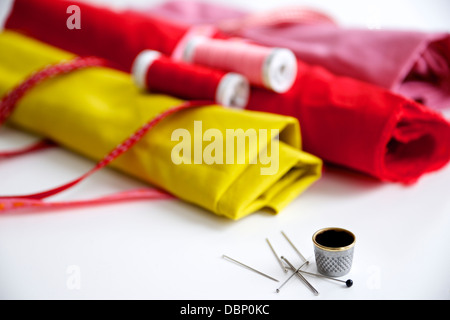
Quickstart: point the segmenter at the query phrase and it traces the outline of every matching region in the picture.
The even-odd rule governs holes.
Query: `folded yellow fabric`
[[[322,160],[302,151],[299,124],[294,118],[256,112],[229,109],[218,106],[210,106],[185,110],[172,115],[162,121],[131,149],[113,162],[110,166],[167,191],[183,200],[232,219],[239,219],[258,210],[267,209],[276,214],[321,176]],[[20,101],[9,120],[9,124],[49,138],[67,148],[95,160],[99,160],[144,124],[166,109],[179,105],[184,101],[167,96],[142,92],[136,87],[128,74],[108,68],[95,67],[74,72],[47,80],[28,92]],[[1,96],[28,77],[31,73],[47,65],[73,58],[72,54],[19,34],[7,31],[0,34],[0,92]],[[220,137],[227,141],[231,131],[234,136],[235,144],[227,148],[224,140],[220,149]],[[258,148],[252,148],[250,133],[256,133]],[[235,161],[225,161],[231,149],[235,151]],[[247,135],[245,147],[236,142]],[[245,158],[237,159],[243,147]],[[223,149],[223,162],[218,157]]]

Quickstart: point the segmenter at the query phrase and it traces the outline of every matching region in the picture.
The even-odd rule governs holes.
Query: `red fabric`
[[[297,117],[300,122],[305,150],[322,158],[326,161],[366,173],[381,180],[408,183],[414,182],[424,174],[441,168],[450,160],[450,124],[442,115],[412,101],[375,86],[354,79],[336,76],[321,67],[313,67],[299,61],[299,70],[297,82],[288,93],[282,95],[253,87],[248,109],[265,111]],[[42,41],[82,55],[96,55],[110,60],[123,70],[129,71],[133,60],[143,49],[154,49],[169,55],[187,30],[181,27],[134,12],[115,12],[108,9],[94,7],[80,3],[76,3],[81,9],[81,30],[66,29],[67,7],[72,2],[49,0],[16,0],[6,27],[24,32]]]
[[[165,54],[171,54],[179,40],[184,36],[186,29],[156,18],[150,18],[135,12],[129,11],[120,12],[75,1],[47,0],[16,0],[11,13],[4,28],[13,29],[81,56],[95,55],[107,59],[114,63],[114,67],[129,72],[133,61],[137,54],[145,49],[151,49],[159,51]],[[67,21],[71,14],[66,12],[69,5],[77,5],[80,9],[81,29],[68,29]]]
[[[450,159],[450,123],[438,113],[422,105],[375,86],[349,78],[335,76],[323,68],[310,66],[299,62],[299,71],[297,80],[294,86],[287,94],[279,95],[255,88],[251,94],[248,109],[264,111],[294,116],[300,120],[304,149],[326,161],[360,171],[383,180],[407,183],[413,183],[423,174],[442,168]]]

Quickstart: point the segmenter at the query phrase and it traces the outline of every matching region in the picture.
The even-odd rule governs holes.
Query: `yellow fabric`
[[[110,166],[167,191],[181,199],[232,219],[239,219],[253,212],[264,209],[277,213],[320,177],[322,165],[321,159],[300,150],[301,145],[299,123],[293,118],[263,113],[229,109],[217,106],[210,106],[185,110],[166,118],[152,130],[135,146],[113,162]],[[44,81],[25,95],[9,120],[10,124],[49,138],[63,146],[95,160],[99,160],[144,124],[164,110],[180,104],[181,100],[163,95],[151,94],[139,91],[128,74],[111,69],[95,67],[74,72]],[[173,148],[181,142],[171,140],[173,131],[182,127],[194,135],[194,121],[201,121],[203,132],[211,128],[218,129],[226,137],[226,129],[253,129],[280,130],[279,140],[272,136],[265,140],[258,150],[246,151],[246,164],[175,164],[171,157]],[[0,34],[0,92],[1,96],[28,77],[33,72],[53,63],[72,58],[71,54],[14,32],[7,31]],[[279,170],[274,175],[262,175],[260,169],[265,166],[259,161],[255,164],[249,164],[250,160],[266,148],[271,151],[272,143],[279,143]],[[202,151],[211,142],[203,142]]]

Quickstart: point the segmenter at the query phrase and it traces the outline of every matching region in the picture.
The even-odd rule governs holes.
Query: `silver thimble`
[[[356,239],[354,234],[347,230],[339,228],[325,228],[316,232],[313,236],[314,251],[318,272],[325,276],[336,277],[344,276],[350,272],[352,265],[354,249]]]

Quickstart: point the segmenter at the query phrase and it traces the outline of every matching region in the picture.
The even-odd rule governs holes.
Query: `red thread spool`
[[[138,87],[154,92],[159,92],[185,99],[194,100],[209,100],[224,106],[243,108],[247,105],[250,89],[248,80],[240,74],[233,73],[229,73],[221,71],[174,61],[157,51],[151,50],[145,50],[138,55],[133,64],[132,71],[134,80]]]
[[[183,61],[229,72],[236,72],[243,75],[253,84],[280,93],[287,92],[293,85],[295,81],[297,73],[297,61],[295,55],[291,50],[280,48],[270,48],[253,44],[239,40],[230,40],[212,39],[205,37],[197,36],[188,41],[182,56]]]

